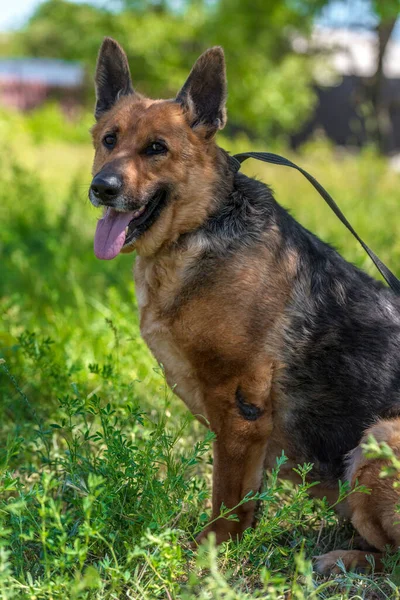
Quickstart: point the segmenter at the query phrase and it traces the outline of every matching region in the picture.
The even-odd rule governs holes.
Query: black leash
[[[237,170],[239,170],[242,162],[249,158],[253,158],[264,162],[291,167],[303,174],[319,193],[339,219],[347,228],[358,241],[369,256],[379,271],[390,287],[395,293],[400,295],[400,281],[359,236],[328,192],[324,188],[315,178],[303,169],[284,157],[272,153],[260,152],[246,152],[237,154],[231,157],[236,163]]]

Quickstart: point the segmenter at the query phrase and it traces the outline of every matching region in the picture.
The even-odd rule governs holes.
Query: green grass
[[[387,577],[343,574],[327,580],[312,573],[311,556],[338,547],[353,535],[351,527],[340,523],[325,502],[309,499],[306,482],[296,488],[279,480],[276,472],[266,480],[256,530],[247,532],[240,543],[229,542],[216,550],[212,540],[195,555],[189,544],[207,521],[210,510],[211,468],[211,434],[189,416],[187,410],[165,385],[162,372],[140,338],[132,274],[132,256],[122,256],[111,262],[96,261],[91,247],[97,214],[85,197],[90,177],[91,148],[47,142],[35,147],[22,133],[9,152],[1,152],[2,182],[0,189],[0,302],[1,306],[0,353],[1,440],[0,454],[0,598],[36,599],[49,598],[221,599],[398,598],[399,570],[396,556],[387,559]],[[313,173],[334,196],[361,235],[395,272],[399,264],[400,244],[397,209],[400,202],[399,175],[389,171],[384,161],[368,150],[360,158],[333,152],[323,142],[313,144],[296,160]],[[250,163],[245,168],[273,185],[278,200],[290,209],[302,223],[339,248],[346,257],[374,274],[374,268],[354,241],[301,175],[284,168]],[[246,141],[235,144],[235,150],[246,149]]]

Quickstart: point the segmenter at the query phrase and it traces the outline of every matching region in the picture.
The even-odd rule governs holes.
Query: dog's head
[[[105,214],[98,224],[95,237],[95,253],[99,258],[112,259],[121,251],[128,252],[134,249],[145,255],[153,254],[166,243],[174,241],[179,235],[200,225],[212,210],[215,199],[217,182],[221,179],[220,152],[214,141],[215,133],[225,125],[226,78],[223,50],[218,47],[207,50],[196,62],[186,82],[174,100],[152,100],[139,95],[133,87],[126,55],[116,41],[106,37],[100,49],[95,78],[97,100],[95,110],[96,123],[92,130],[95,152],[92,181],[88,196],[94,205],[105,207]]]

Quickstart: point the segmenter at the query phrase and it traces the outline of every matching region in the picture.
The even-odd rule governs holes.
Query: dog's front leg
[[[211,532],[215,532],[217,544],[231,538],[240,537],[245,529],[253,525],[256,501],[249,501],[244,504],[237,506],[249,492],[258,492],[261,485],[266,447],[272,428],[271,412],[263,401],[263,406],[258,406],[246,401],[224,404],[220,398],[213,398],[213,402],[209,404],[208,416],[212,430],[216,433],[214,448],[212,510],[212,517],[211,522],[197,538],[198,543]],[[238,521],[229,520],[225,518],[219,518],[222,505],[230,509],[237,516]]]

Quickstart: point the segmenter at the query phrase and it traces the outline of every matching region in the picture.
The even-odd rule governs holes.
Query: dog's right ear
[[[103,42],[100,48],[97,62],[95,78],[96,99],[95,112],[95,118],[98,119],[105,112],[110,109],[121,96],[134,94],[127,57],[120,45],[112,38],[106,37]]]

